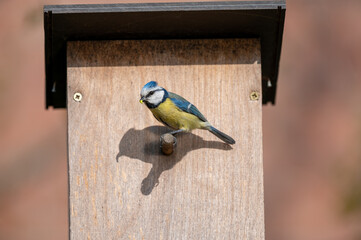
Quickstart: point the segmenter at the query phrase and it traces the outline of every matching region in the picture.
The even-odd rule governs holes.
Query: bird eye
[[[147,98],[148,97],[154,94],[155,91],[151,91],[147,94]]]

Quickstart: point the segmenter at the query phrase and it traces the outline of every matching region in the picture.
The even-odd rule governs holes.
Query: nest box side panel
[[[190,40],[137,40],[69,42],[67,48],[67,88],[70,200],[70,235],[71,239],[216,239],[264,239],[264,202],[263,187],[261,69],[260,39],[194,39]],[[170,130],[158,123],[144,104],[139,103],[139,91],[148,81],[157,81],[159,85],[182,96],[194,104],[215,127],[236,139],[236,144],[229,146],[207,131],[199,130],[177,136],[178,143],[175,152],[168,157],[160,153],[159,137]]]

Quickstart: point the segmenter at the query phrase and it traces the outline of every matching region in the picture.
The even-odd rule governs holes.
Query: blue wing
[[[169,93],[169,97],[175,105],[183,111],[187,112],[196,116],[201,120],[204,122],[207,122],[207,120],[197,108],[192,104],[188,101],[182,97],[174,93],[168,92]]]

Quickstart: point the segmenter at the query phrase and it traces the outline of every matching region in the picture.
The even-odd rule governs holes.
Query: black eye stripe
[[[148,97],[152,95],[157,91],[160,91],[162,89],[156,89],[158,90],[151,91],[145,96]]]

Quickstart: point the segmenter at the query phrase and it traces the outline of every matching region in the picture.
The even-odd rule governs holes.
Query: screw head
[[[256,101],[259,100],[260,96],[260,93],[256,91],[253,91],[252,93],[251,91],[250,98],[252,101]]]
[[[73,97],[73,98],[76,102],[80,102],[82,99],[82,94],[78,92],[76,92]]]

